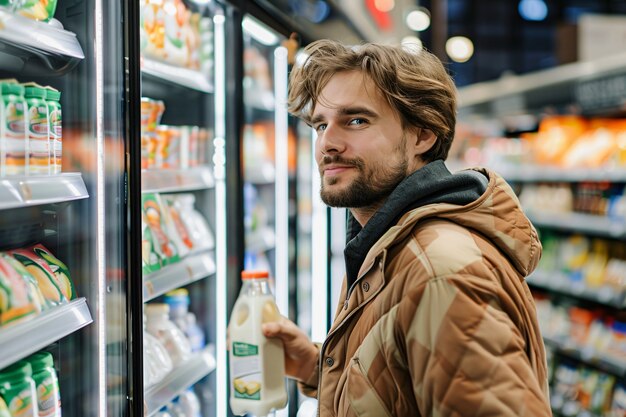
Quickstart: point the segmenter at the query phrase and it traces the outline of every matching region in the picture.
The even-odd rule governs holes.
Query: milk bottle
[[[284,351],[282,342],[277,339],[268,339],[263,335],[261,327],[262,323],[277,321],[280,316],[269,286],[267,271],[242,271],[243,285],[234,307],[229,325],[230,349],[229,353],[230,365],[230,403],[233,413],[237,415],[251,413],[257,416],[266,416],[273,410],[285,407],[287,403],[287,393],[285,384]]]

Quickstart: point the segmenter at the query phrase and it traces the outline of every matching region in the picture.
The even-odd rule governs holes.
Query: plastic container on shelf
[[[62,172],[62,110],[60,102],[61,92],[49,86],[45,88],[46,92],[46,97],[45,97],[49,115],[50,152],[51,160],[51,174],[58,174]]]
[[[61,399],[57,374],[54,365],[52,353],[44,352],[38,352],[24,359],[31,364],[33,374],[32,377],[35,383],[36,387],[38,408],[40,417],[61,417]]]
[[[32,368],[29,362],[23,361],[19,361],[10,366],[0,370],[0,396],[6,401],[11,416],[28,417],[38,417],[38,409],[36,387],[35,383],[32,377]]]
[[[237,415],[251,413],[257,416],[265,416],[274,410],[284,408],[287,403],[287,394],[285,382],[284,357],[284,347],[279,339],[269,339],[264,336],[261,329],[262,324],[279,320],[281,316],[275,303],[268,281],[269,275],[267,271],[242,271],[243,284],[237,300],[234,306],[229,325],[230,347],[229,351],[231,392],[230,403],[233,413]]]
[[[50,156],[51,152],[49,129],[49,119],[48,108],[45,100],[46,94],[46,90],[40,86],[34,83],[25,84],[25,91],[24,95],[26,101],[28,117],[27,131],[28,135],[28,173],[38,175],[46,175],[50,174],[51,170]]]
[[[168,373],[172,371],[173,366],[172,361],[166,349],[163,345],[160,340],[144,330],[143,336],[144,340],[143,346],[144,354],[144,384],[146,388],[154,385],[161,381]]]
[[[194,392],[193,388],[189,388],[179,395],[177,403],[179,407],[183,413],[186,417],[202,417],[200,401],[198,397]]]
[[[1,80],[0,85],[1,98],[0,101],[0,176],[11,175],[24,175],[27,168],[28,147],[27,149],[27,129],[26,131],[27,120],[26,103],[24,97],[24,86],[17,84],[17,80]]]
[[[192,352],[196,352],[202,350],[205,345],[205,336],[203,331],[197,324],[195,314],[189,311],[190,300],[188,290],[182,288],[166,293],[164,300],[170,309],[169,312],[170,319],[182,330],[189,340]]]
[[[191,355],[191,346],[189,341],[184,334],[169,318],[169,305],[161,303],[152,303],[145,305],[146,323],[146,330],[151,334],[161,341],[166,349],[174,365],[181,363],[189,359]]]

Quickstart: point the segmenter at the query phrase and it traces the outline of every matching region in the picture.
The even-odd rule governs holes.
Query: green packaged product
[[[62,149],[62,111],[60,102],[61,92],[51,87],[46,87],[46,101],[48,109],[50,144],[50,155],[51,173],[56,174],[61,173]]]
[[[3,398],[1,396],[0,398],[0,417],[11,417],[7,406]]]
[[[28,173],[33,174],[41,174],[46,175],[51,172],[49,124],[48,109],[45,99],[47,90],[30,84],[25,84],[25,91],[24,95],[26,100],[28,117],[28,124],[27,128],[28,138]]]
[[[54,17],[57,5],[57,0],[0,0],[0,6],[7,6],[18,14],[34,20],[44,21],[48,21]]]
[[[32,368],[29,362],[23,361],[19,361],[0,371],[0,395],[7,403],[10,415],[24,417],[38,417],[38,411],[36,390],[34,381],[32,377]]]
[[[11,80],[0,81],[0,90],[1,94],[0,105],[0,176],[9,175],[22,175],[26,173],[27,159],[27,120],[26,103],[24,97],[24,87]]]
[[[36,386],[37,399],[39,416],[54,417],[61,417],[61,408],[60,393],[57,375],[54,367],[53,358],[51,354],[47,352],[38,352],[24,359],[31,364],[33,373],[32,377]]]

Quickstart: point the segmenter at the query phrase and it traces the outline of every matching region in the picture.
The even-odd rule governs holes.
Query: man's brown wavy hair
[[[294,67],[290,76],[289,86],[288,109],[294,115],[308,122],[322,90],[334,74],[343,71],[360,70],[372,80],[391,106],[399,115],[404,128],[425,128],[430,130],[437,136],[437,140],[431,149],[421,157],[424,162],[429,162],[439,159],[445,160],[454,137],[456,118],[456,89],[453,81],[438,58],[424,49],[418,53],[402,47],[370,43],[354,46],[347,46],[333,40],[319,40],[308,45],[304,51],[308,56],[305,62]]]

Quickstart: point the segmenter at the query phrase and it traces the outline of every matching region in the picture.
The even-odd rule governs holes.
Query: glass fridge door
[[[137,201],[141,206],[141,257],[143,280],[143,382],[146,415],[151,416],[163,411],[176,415],[222,416],[217,408],[223,396],[218,393],[225,380],[225,327],[226,323],[224,285],[225,278],[224,233],[225,216],[224,153],[223,11],[213,2],[184,2],[180,0],[148,1],[141,0],[139,14],[141,76],[140,113],[140,133],[141,195]]]
[[[127,384],[125,311],[125,267],[124,128],[121,107],[123,66],[121,41],[113,36],[105,41],[104,24],[118,25],[121,12],[115,1],[105,6],[102,1],[43,1],[2,1],[0,8],[0,397],[0,411],[7,405],[12,415],[42,415],[86,416],[127,415]]]
[[[244,269],[267,269],[274,280],[276,302],[280,311],[286,314],[289,310],[289,191],[288,116],[286,108],[287,84],[287,49],[281,45],[283,37],[251,15],[244,15],[242,22],[244,49],[243,66],[244,125],[242,131],[244,187],[244,218],[245,240]]]

